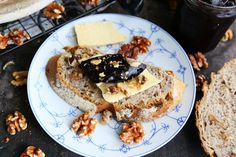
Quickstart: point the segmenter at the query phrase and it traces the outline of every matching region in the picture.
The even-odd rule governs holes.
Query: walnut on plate
[[[45,157],[45,153],[39,148],[37,148],[34,146],[28,146],[24,152],[22,153],[21,153],[20,157]]]
[[[16,71],[12,73],[12,75],[14,78],[14,80],[11,80],[11,84],[17,87],[20,86],[26,85],[27,83],[27,81],[28,71]]]
[[[97,125],[97,120],[94,118],[90,118],[90,113],[88,112],[86,112],[80,116],[76,119],[74,121],[72,125],[72,130],[80,136],[88,136],[92,134],[94,132]]]
[[[198,53],[191,54],[190,53],[189,58],[194,69],[198,71],[200,71],[201,68],[207,69],[208,67],[208,63],[206,58],[202,52],[196,52]]]
[[[8,45],[9,38],[8,35],[4,35],[0,34],[0,49],[5,49]]]
[[[44,16],[52,19],[58,19],[62,18],[62,15],[61,15],[65,10],[64,6],[61,5],[61,4],[54,2],[53,2],[49,4],[43,11]]]
[[[98,4],[99,4],[101,0],[80,0],[81,4],[84,5],[92,6],[93,7],[98,6]]]
[[[129,44],[125,44],[121,46],[122,47],[118,50],[118,54],[122,54],[125,57],[130,58],[137,59],[138,55],[141,53],[146,53],[148,51],[148,47],[151,45],[151,41],[148,41],[150,40],[146,38],[141,36],[134,36],[132,40]]]
[[[121,134],[120,133],[120,138],[123,142],[127,144],[138,143],[142,141],[144,137],[144,129],[142,125],[140,124],[142,123],[134,122],[130,122],[132,123],[127,123],[123,124],[123,130]]]
[[[26,119],[22,113],[18,111],[15,111],[14,114],[9,114],[6,119],[7,130],[11,135],[15,135],[16,133],[26,129],[27,127],[27,123]]]
[[[106,124],[108,124],[112,117],[112,112],[108,110],[106,110],[102,112],[102,118],[101,123],[105,125]]]

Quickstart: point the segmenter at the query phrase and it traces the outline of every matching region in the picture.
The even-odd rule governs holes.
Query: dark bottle
[[[187,52],[194,52],[199,51],[206,52],[214,49],[222,38],[225,32],[230,26],[233,22],[235,18],[236,14],[236,7],[234,3],[232,5],[234,6],[218,6],[210,4],[205,1],[197,0],[183,0],[179,5],[177,9],[174,23],[175,35],[177,39]]]

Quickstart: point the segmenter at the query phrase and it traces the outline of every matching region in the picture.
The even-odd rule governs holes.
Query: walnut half
[[[45,157],[45,153],[40,149],[35,147],[36,146],[28,146],[24,152],[19,156],[22,157]]]
[[[94,131],[97,125],[97,120],[93,118],[90,118],[90,114],[91,113],[87,112],[83,114],[76,119],[74,121],[72,125],[72,130],[80,136],[87,136],[91,135]]]
[[[133,122],[131,123],[125,123],[123,126],[123,130],[121,134],[120,133],[120,138],[123,142],[127,144],[138,143],[142,141],[144,137],[144,129],[142,125],[140,125],[142,124],[137,122]]]
[[[15,135],[16,133],[26,129],[27,128],[27,124],[26,119],[22,113],[18,111],[15,111],[14,114],[9,114],[6,119],[7,130],[11,135]]]
[[[27,81],[28,71],[16,71],[12,73],[12,75],[14,78],[15,79],[11,81],[11,84],[18,87],[18,86],[22,86],[27,84]]]

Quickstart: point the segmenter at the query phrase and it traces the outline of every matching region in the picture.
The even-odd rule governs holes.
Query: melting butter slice
[[[104,45],[117,43],[124,42],[126,39],[126,37],[115,28],[111,22],[95,22],[91,23],[87,23],[81,24],[75,26],[75,30],[77,37],[78,44],[82,46],[100,46]]]
[[[161,81],[161,80],[152,75],[146,68],[139,76],[143,76],[142,75],[146,78],[146,80],[143,84],[138,87],[133,85],[134,84],[130,84],[130,82],[135,81],[134,78],[128,81],[116,83],[96,83],[97,87],[99,87],[102,92],[102,95],[103,97],[106,101],[111,103],[116,102],[124,98],[134,95],[147,89],[151,87],[160,83]],[[112,93],[107,90],[110,88],[108,87],[116,85],[120,88],[124,89],[127,92],[123,93],[125,92]],[[135,63],[131,64],[132,65],[138,65],[136,61]]]

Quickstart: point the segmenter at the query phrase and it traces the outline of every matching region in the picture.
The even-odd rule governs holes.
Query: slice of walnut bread
[[[175,77],[172,72],[163,70],[159,68],[149,65],[147,65],[147,69],[150,73],[162,81],[160,83],[145,90],[139,93],[122,99],[114,103],[109,103],[103,98],[101,90],[96,86],[96,84],[83,74],[82,70],[79,67],[79,63],[82,59],[101,54],[100,52],[94,49],[90,48],[81,47],[77,46],[78,47],[68,48],[65,50],[68,52],[63,54],[58,58],[56,68],[57,68],[56,77],[61,84],[61,86],[66,88],[73,93],[73,96],[69,96],[73,99],[74,94],[75,95],[81,98],[86,102],[90,102],[92,104],[96,105],[96,112],[100,112],[106,109],[114,111],[118,120],[131,121],[149,121],[153,119],[161,116],[167,112],[175,106],[181,99],[184,88],[184,84]],[[174,87],[178,87],[176,86],[181,87],[181,90],[175,90]],[[79,107],[82,109],[87,107]],[[84,106],[88,103],[83,103]],[[69,103],[73,105],[75,104]]]
[[[204,86],[204,95],[202,99],[196,103],[196,125],[198,128],[203,147],[206,152],[212,157],[236,157],[236,59],[233,59],[224,65],[222,69],[216,73],[217,74],[212,73],[211,78],[211,82],[209,86]]]

